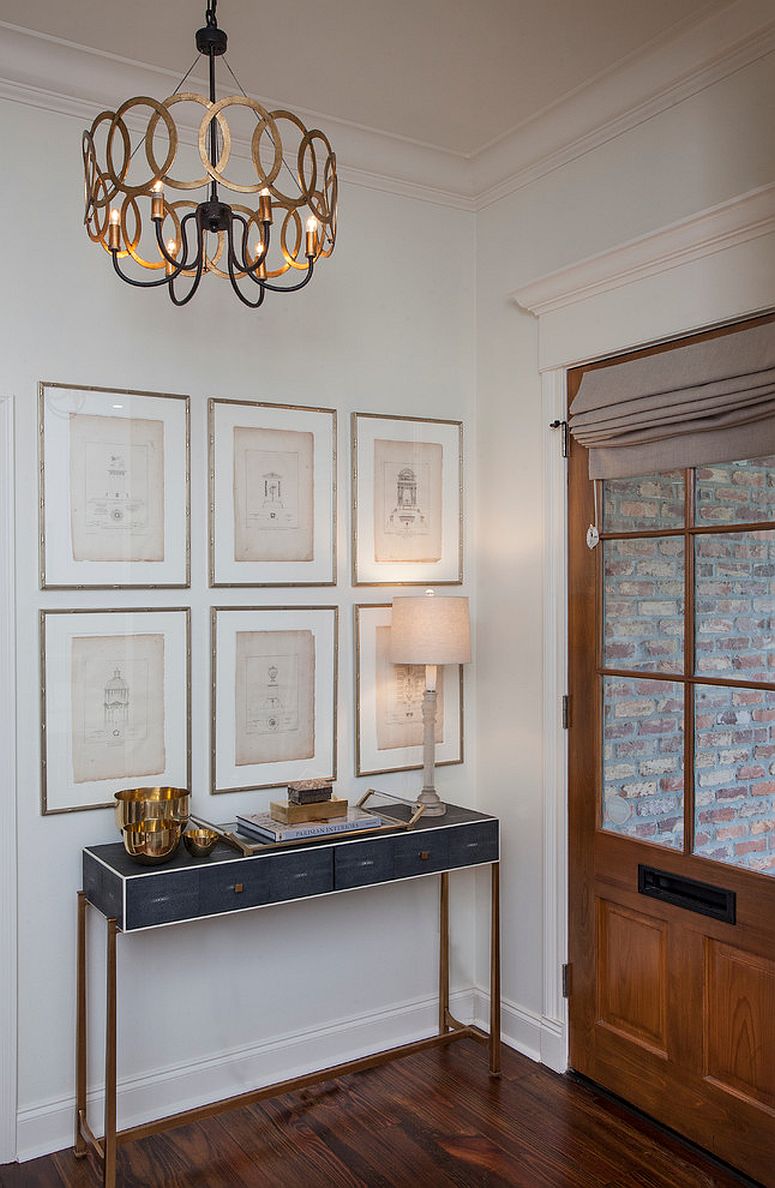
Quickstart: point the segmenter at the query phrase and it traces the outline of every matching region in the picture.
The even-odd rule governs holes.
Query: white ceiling
[[[256,96],[470,156],[651,44],[665,39],[729,4],[727,0],[393,0],[220,0],[217,17],[230,36],[229,61],[246,90]],[[0,0],[0,20],[91,48],[183,74],[194,58],[193,32],[203,22],[204,0],[25,0],[23,5]]]

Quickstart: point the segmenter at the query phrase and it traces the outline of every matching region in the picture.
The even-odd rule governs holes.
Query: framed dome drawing
[[[352,413],[352,582],[353,586],[448,585],[460,584],[463,579],[463,529],[462,512],[463,434],[461,421],[363,413]]]
[[[187,588],[190,584],[190,421],[189,396],[50,383],[39,384],[39,443],[40,587],[44,589]]]

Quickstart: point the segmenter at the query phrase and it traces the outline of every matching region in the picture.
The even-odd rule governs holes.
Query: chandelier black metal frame
[[[245,93],[226,58],[227,36],[216,21],[217,0],[209,0],[205,25],[196,32],[196,51],[208,59],[209,97],[180,89],[198,62],[198,56],[172,95],[160,102],[145,95],[126,100],[116,111],[102,111],[83,135],[82,148],[85,178],[85,226],[90,239],[110,254],[115,272],[130,285],[143,288],[167,287],[172,302],[179,307],[191,301],[206,271],[227,279],[241,301],[253,309],[262,305],[267,292],[295,292],[310,283],[317,261],[331,255],[335,246],[338,190],[335,155],[324,132],[307,129],[296,115],[284,109],[269,111]],[[247,181],[225,176],[236,142],[228,121],[237,108],[248,108],[257,119],[248,148]],[[172,111],[180,103],[196,103],[204,109],[193,149],[186,145]],[[220,57],[242,93],[216,100],[216,59]],[[187,151],[197,153],[204,172],[196,178],[174,177],[175,162]],[[151,114],[133,149],[127,115],[134,128],[137,108],[150,108]],[[257,207],[224,201],[219,188],[258,197]],[[186,198],[169,200],[165,191],[193,191],[208,188],[202,202]],[[149,238],[142,210],[150,202],[152,257],[144,241]],[[163,274],[145,281],[135,267]],[[287,174],[293,185],[281,188]],[[294,283],[289,279],[300,272],[304,275]]]

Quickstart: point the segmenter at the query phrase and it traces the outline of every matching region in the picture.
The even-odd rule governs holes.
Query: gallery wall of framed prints
[[[389,638],[391,618],[391,604],[358,604],[354,607],[355,667],[356,776],[370,776],[392,772],[423,769],[423,730],[422,707],[425,685],[425,669],[423,665],[393,664],[389,657]],[[441,679],[438,687],[435,766],[463,763],[463,665],[445,665],[439,670]]]
[[[40,580],[41,589],[184,588],[190,586],[190,471],[189,396],[43,383],[39,384]]]
[[[390,591],[380,603],[354,605],[355,587],[454,586],[463,582],[463,427],[460,421],[371,413],[351,414],[351,583],[329,600],[324,591],[337,586],[337,435],[346,431],[333,408],[200,395],[192,407],[189,395],[43,382],[38,385],[39,501],[39,618],[41,810],[44,816],[111,807],[115,790],[148,784],[188,787],[197,797],[274,789],[298,779],[337,779],[339,724],[347,723],[347,780],[422,769],[422,668],[389,662]],[[463,763],[463,667],[445,666],[440,686],[435,762],[440,766]],[[345,682],[339,714],[339,624],[342,611],[354,680]],[[192,771],[192,713],[197,730]]]
[[[438,585],[461,584],[463,579],[463,523],[462,519],[463,431],[462,422],[353,412],[352,417],[352,585]]]

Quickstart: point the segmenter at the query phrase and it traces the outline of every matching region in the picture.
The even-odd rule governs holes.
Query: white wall
[[[15,394],[17,428],[19,946],[19,1092],[21,1157],[69,1143],[73,1089],[74,929],[81,846],[117,839],[109,810],[42,818],[39,807],[37,608],[187,603],[190,592],[42,593],[37,588],[36,402],[38,380],[188,393],[192,396],[193,801],[196,812],[218,820],[270,794],[208,797],[208,615],[209,603],[338,603],[341,612],[339,793],[354,796],[352,604],[390,600],[392,590],[351,588],[349,574],[349,412],[363,410],[463,419],[470,475],[475,446],[473,247],[473,215],[347,185],[341,196],[341,238],[334,255],[303,294],[270,300],[258,314],[242,308],[223,281],[207,277],[191,306],[177,311],[162,293],[142,293],[121,284],[81,228],[80,120],[8,102],[0,103],[0,130],[6,162],[0,205],[6,230],[0,305],[1,394]],[[437,929],[437,880],[431,879],[119,940],[120,1021],[119,1070],[135,1087],[125,1098],[124,1117],[174,1109],[202,1094],[235,1092],[245,1078],[268,1079],[433,1030]],[[329,406],[339,409],[339,586],[334,590],[208,591],[206,585],[206,398],[210,395]],[[471,877],[463,873],[454,881],[453,989],[467,991],[462,1010],[472,1009],[473,901]],[[467,680],[467,764],[441,770],[437,782],[446,799],[468,805],[474,802],[475,681]],[[411,796],[418,772],[368,781]],[[260,1047],[276,1036],[304,1034],[288,1056]],[[468,518],[467,590],[473,585],[475,543]],[[90,1065],[93,1084],[101,1080],[101,1055],[95,1042]],[[95,1004],[102,997],[101,948],[95,963]],[[95,925],[90,937],[100,947],[103,930]],[[348,1025],[366,1015],[368,1026]]]
[[[545,605],[542,457],[549,416],[542,414],[537,321],[509,300],[509,294],[529,281],[770,182],[775,178],[775,144],[770,126],[775,103],[775,73],[772,54],[481,211],[477,219],[478,573],[478,620],[477,672],[479,729],[478,807],[500,814],[503,822],[504,1019],[507,1030],[538,1051],[544,1010],[543,975],[552,976],[556,954],[543,952],[542,925],[544,878],[544,801],[557,790],[542,787],[542,732],[543,632],[555,609]],[[703,293],[699,287],[665,333],[674,333],[703,323]],[[637,341],[638,301],[645,317],[657,288],[644,284],[640,296],[635,285],[627,295],[631,341]],[[613,291],[599,305],[614,308],[622,298]],[[484,943],[479,944],[481,981],[485,968]],[[744,302],[725,316],[750,311]],[[720,266],[721,284],[733,284]],[[627,345],[609,337],[611,349]],[[775,305],[775,282],[769,296]]]

